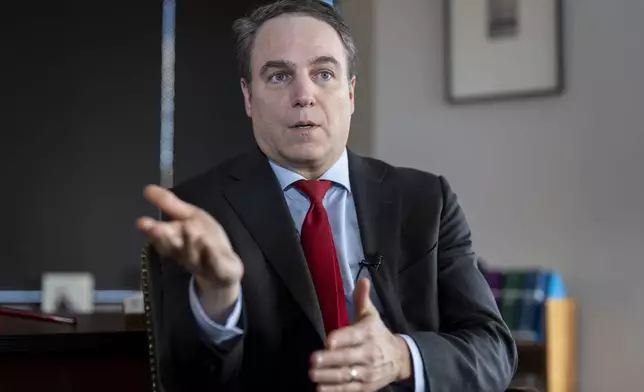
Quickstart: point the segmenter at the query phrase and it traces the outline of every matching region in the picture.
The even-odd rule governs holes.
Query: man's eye
[[[327,71],[322,71],[318,73],[318,77],[324,81],[328,81],[328,80],[332,79],[333,75],[331,72]]]
[[[269,82],[274,83],[282,83],[287,80],[288,75],[286,73],[282,72],[278,72],[270,76],[269,81]]]

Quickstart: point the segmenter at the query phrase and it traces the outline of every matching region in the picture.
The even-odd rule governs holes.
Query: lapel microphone
[[[364,260],[359,261],[359,265],[360,267],[356,276],[356,283],[357,283],[363,268],[366,267],[371,267],[375,269],[377,271],[382,263],[383,259],[383,256],[379,254],[376,254],[372,256],[366,256]]]
[[[364,257],[366,258],[358,263],[362,267],[372,267],[378,270],[378,269],[382,263],[384,257],[380,254],[374,254],[376,255]]]

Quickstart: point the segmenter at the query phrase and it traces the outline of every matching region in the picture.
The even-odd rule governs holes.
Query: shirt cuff
[[[412,360],[412,365],[414,385],[414,392],[426,392],[426,387],[424,373],[424,366],[420,352],[418,347],[414,340],[410,337],[406,335],[400,334],[407,344],[411,354]]]
[[[242,293],[240,292],[236,302],[231,312],[224,325],[215,322],[206,315],[196,290],[194,277],[192,277],[189,284],[189,300],[191,309],[194,316],[199,327],[206,336],[209,341],[216,345],[243,334],[243,330],[237,327],[241,314]]]

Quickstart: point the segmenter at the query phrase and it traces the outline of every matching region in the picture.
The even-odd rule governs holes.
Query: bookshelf
[[[577,392],[577,367],[576,348],[577,334],[576,315],[577,311],[575,301],[569,297],[549,299],[545,302],[544,313],[544,342],[517,341],[517,345],[519,357],[519,366],[512,387],[531,387],[544,392]]]
[[[510,329],[517,344],[518,354],[518,369],[512,381],[511,388],[529,388],[541,392],[577,392],[577,360],[576,356],[577,328],[576,319],[577,307],[574,299],[568,295],[563,278],[557,271],[540,267],[512,268],[497,268],[481,263],[480,267],[493,293],[502,316]]]

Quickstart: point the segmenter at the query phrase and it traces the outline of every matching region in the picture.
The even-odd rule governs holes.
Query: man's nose
[[[292,96],[293,107],[310,107],[315,105],[315,100],[313,92],[314,91],[314,87],[313,83],[309,80],[302,80],[293,82],[293,98]]]

